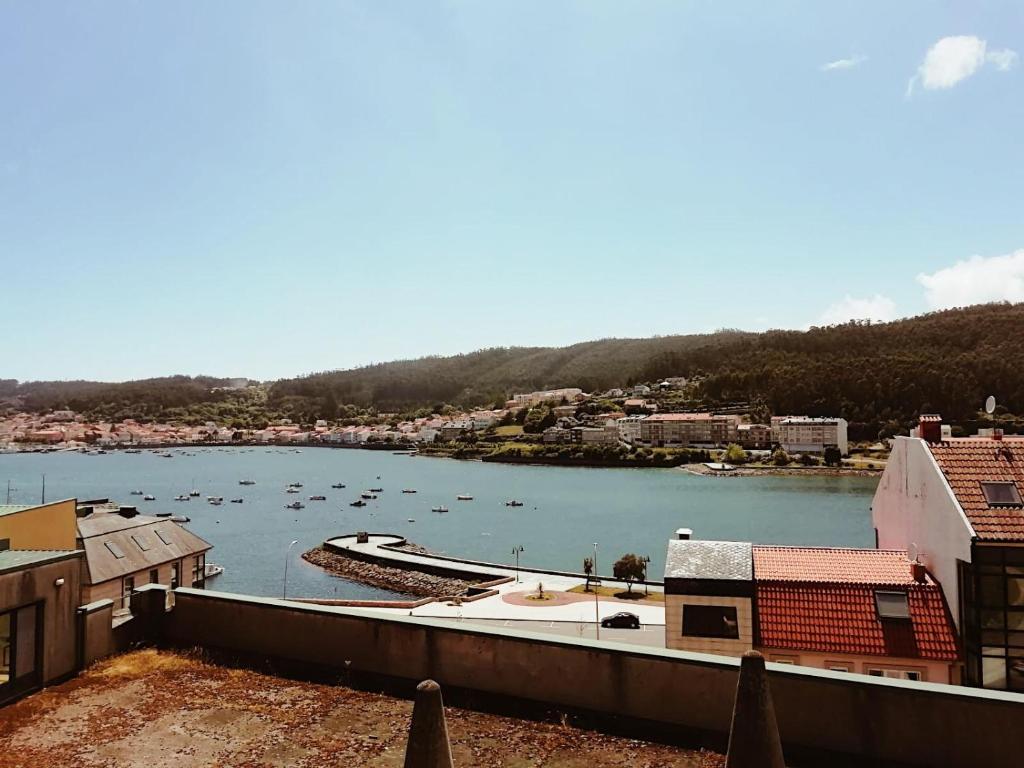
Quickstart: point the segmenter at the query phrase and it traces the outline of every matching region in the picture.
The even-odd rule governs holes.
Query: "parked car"
[[[615,628],[640,629],[640,621],[638,615],[628,612],[620,612],[601,619],[601,628]]]

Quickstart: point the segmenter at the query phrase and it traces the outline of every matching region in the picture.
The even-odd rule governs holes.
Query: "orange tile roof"
[[[753,550],[754,574],[756,579],[781,581],[847,583],[866,585],[904,585],[914,583],[906,551],[842,548],[779,546],[754,545]]]
[[[965,438],[951,439],[927,445],[979,538],[991,541],[1024,541],[1024,506],[1008,507],[989,507],[979,484],[983,481],[1009,481],[1015,483],[1024,498],[1024,438],[1006,437],[999,442],[990,438]]]
[[[757,580],[758,643],[766,648],[953,661],[959,657],[955,629],[938,586],[933,584],[907,586],[899,590],[908,592],[911,620],[879,619],[875,605],[875,585],[779,582]]]

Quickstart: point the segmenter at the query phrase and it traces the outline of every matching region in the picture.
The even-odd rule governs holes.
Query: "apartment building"
[[[619,434],[617,425],[613,421],[612,424],[600,427],[578,426],[570,428],[570,441],[575,444],[588,445],[612,445],[618,442]]]
[[[773,443],[772,430],[769,425],[759,424],[739,424],[737,427],[737,443],[742,447],[749,450],[765,450],[771,447]]]
[[[562,401],[573,402],[583,397],[583,389],[575,388],[562,388],[552,390],[538,391],[522,394],[515,394],[507,404],[510,407],[518,408],[534,406],[546,402],[562,403]]]
[[[770,661],[873,676],[956,684],[960,678],[960,658],[955,628],[940,588],[920,563],[912,562],[904,551],[752,545],[746,542],[694,541],[688,529],[681,529],[669,544],[665,570],[666,648],[733,656],[757,649]]]
[[[997,431],[990,437],[946,438],[939,416],[923,415],[918,430],[919,437],[897,437],[871,506],[878,545],[885,548],[908,547],[938,580],[951,607],[965,655],[964,682],[972,686],[1024,692],[1024,472],[1024,437],[1004,437]]]
[[[639,442],[641,438],[641,429],[640,424],[648,417],[645,415],[628,415],[617,419],[617,423],[619,435],[619,439],[630,444],[635,444]]]
[[[654,447],[685,447],[693,445],[706,446],[716,446],[728,444],[736,441],[740,417],[731,415],[717,415],[709,413],[669,413],[651,415],[640,422],[640,443]]]
[[[848,454],[847,421],[841,418],[796,416],[778,416],[771,419],[772,439],[788,453],[824,453],[825,449],[831,447],[838,448],[844,456]]]

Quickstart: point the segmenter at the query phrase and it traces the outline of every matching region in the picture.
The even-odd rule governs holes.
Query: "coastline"
[[[730,478],[783,476],[792,477],[881,477],[884,468],[875,469],[830,467],[819,466],[815,467],[744,467],[740,466],[728,471],[713,470],[702,464],[692,464],[679,467],[683,471],[703,477]]]

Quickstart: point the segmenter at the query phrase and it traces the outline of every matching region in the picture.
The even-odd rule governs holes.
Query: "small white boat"
[[[446,513],[449,511],[447,507],[442,505],[442,506],[431,507],[431,512],[442,513]]]
[[[212,503],[217,502],[223,502],[223,497],[221,496],[208,496],[207,501]]]
[[[366,506],[366,502],[361,499],[354,500],[356,501],[350,503],[350,506],[355,507],[364,507]]]
[[[289,487],[286,489],[286,493],[293,494],[298,493],[300,492],[298,488],[293,487]]]
[[[149,494],[148,494],[143,497],[144,501],[152,501],[156,500],[156,496]]]
[[[372,493],[366,492],[365,492],[361,494],[361,498],[364,499],[372,500],[373,499],[377,499],[377,495]]]
[[[190,500],[190,497],[186,495],[182,494],[175,497],[175,501],[186,501],[186,502]]]
[[[300,502],[296,501],[289,504],[285,505],[285,508],[290,509],[296,510],[303,509],[304,505]]]
[[[415,519],[413,518],[408,518],[407,522],[408,521],[410,523],[415,523]]]
[[[300,482],[292,482],[294,483],[289,483],[288,487],[291,488],[302,488],[303,484]]]
[[[239,481],[239,485],[247,486],[251,485],[255,485],[255,481],[250,479],[245,479],[247,480],[241,480]]]
[[[233,503],[240,504],[244,502],[244,498],[237,498],[229,500]]]
[[[346,487],[344,483],[336,483],[331,485],[331,488],[336,489],[343,489]]]
[[[137,496],[145,495],[143,494],[145,493],[141,490],[134,490],[130,492],[130,495]]]
[[[190,518],[187,516],[179,515],[175,515],[169,518],[171,521],[177,523],[186,523],[190,522]]]
[[[463,494],[461,495],[457,495],[457,500],[462,501],[468,501],[473,500],[474,497],[471,495],[467,495]]]
[[[404,494],[413,494],[417,493],[417,489],[403,489],[402,492]]]
[[[309,497],[310,502],[311,501],[324,501],[326,500],[326,496],[322,495],[314,495]]]
[[[523,502],[513,499],[505,502],[505,506],[510,507],[520,507],[525,506]]]

